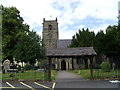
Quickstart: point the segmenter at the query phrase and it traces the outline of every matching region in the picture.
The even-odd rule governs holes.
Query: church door
[[[61,66],[61,70],[66,70],[66,62],[63,60],[62,59]]]

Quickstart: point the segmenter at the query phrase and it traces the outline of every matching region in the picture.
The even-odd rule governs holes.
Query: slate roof
[[[67,48],[67,45],[68,47],[71,43],[71,39],[65,39],[61,40],[63,39],[58,39],[57,42],[57,48]]]
[[[92,55],[96,55],[98,54],[94,51],[93,47],[81,47],[79,48],[59,48],[51,49],[53,48],[49,49],[51,48],[47,49],[46,55],[49,57],[52,56],[85,56]]]

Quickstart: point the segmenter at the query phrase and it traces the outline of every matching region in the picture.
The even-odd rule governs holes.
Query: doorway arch
[[[62,60],[61,63],[61,70],[66,70],[66,61]]]

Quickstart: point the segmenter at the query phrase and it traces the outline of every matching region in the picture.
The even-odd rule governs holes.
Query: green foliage
[[[41,39],[36,33],[37,32],[31,31],[26,34],[24,33],[19,33],[18,37],[19,37],[17,44],[16,44],[13,52],[13,56],[18,60],[21,60],[22,63],[23,61],[27,63],[28,62],[33,65],[34,65],[36,59],[38,59],[42,58],[42,52],[43,54],[42,50],[42,46]]]
[[[2,62],[2,6],[0,4],[0,62]]]
[[[102,62],[101,67],[102,71],[105,72],[110,72],[111,67],[110,66],[109,62]]]
[[[106,28],[106,32],[104,33],[102,30],[100,31],[95,35],[94,32],[90,32],[89,29],[85,30],[83,29],[81,30],[72,37],[72,41],[70,46],[68,47],[93,47],[99,56],[100,55],[105,55],[110,59],[115,60],[117,67],[119,67],[120,69],[120,65],[117,63],[120,63],[120,25],[116,26],[118,25],[112,25],[114,26],[109,26]]]
[[[84,30],[83,28],[81,31],[80,29],[78,33],[75,33],[77,34],[73,36],[72,42],[70,46],[71,47],[88,47],[93,46],[94,42],[95,35],[94,32],[90,32],[89,29]]]
[[[105,34],[102,30],[100,31],[95,35],[94,32],[90,32],[89,29],[83,30],[85,29],[79,30],[79,33],[75,33],[77,34],[73,36],[72,42],[70,46],[71,47],[94,47],[94,48],[98,54],[104,54],[108,56],[108,57],[115,56],[120,56],[118,55],[120,52],[120,48],[119,50],[120,44],[120,31],[118,27],[119,26],[114,25],[112,26],[108,26],[106,30],[106,32]]]
[[[45,53],[44,49],[42,45],[42,41],[39,35],[35,34],[37,33],[33,31],[29,31],[29,26],[26,24],[24,24],[24,20],[23,19],[20,15],[20,13],[18,9],[14,7],[3,7],[2,5],[2,16],[3,14],[2,23],[3,21],[2,30],[3,28],[2,33],[2,58],[3,60],[8,59],[12,62],[14,57],[19,63],[19,61],[24,62],[28,62],[33,65],[34,65],[36,59],[39,60],[40,60],[45,57]]]
[[[95,39],[94,48],[98,54],[104,54],[105,52],[105,47],[104,49],[106,42],[103,40],[105,39],[105,35],[103,31],[99,31],[96,35]]]
[[[32,66],[30,64],[26,64],[24,67],[24,70],[32,70]]]
[[[105,47],[105,54],[109,57],[113,56],[117,56],[119,53],[118,47],[119,48],[120,47],[117,41],[117,37],[118,33],[119,29],[118,31],[118,26],[108,26],[107,30],[106,28],[105,42],[106,42]]]
[[[8,59],[12,61],[13,59],[13,58],[12,52],[14,51],[14,47],[16,44],[18,40],[18,38],[16,36],[21,32],[25,32],[29,31],[29,26],[26,24],[24,24],[22,17],[21,18],[20,13],[18,9],[14,7],[8,7],[10,8],[4,7],[2,5],[2,54],[3,54],[2,56],[3,60],[6,59]]]

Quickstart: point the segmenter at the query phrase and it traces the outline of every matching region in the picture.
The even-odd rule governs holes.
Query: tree
[[[2,57],[2,6],[0,4],[0,62],[2,62],[2,59],[1,61]]]
[[[20,60],[22,62],[28,62],[33,65],[35,63],[35,59],[40,59],[45,57],[45,54],[44,49],[42,45],[42,41],[39,35],[35,34],[37,33],[33,31],[29,31],[29,25],[25,24],[24,25],[24,21],[23,19],[20,15],[20,13],[18,9],[14,7],[3,7],[2,5],[2,13],[3,17],[2,22],[3,22],[2,29],[2,49],[3,47],[2,53],[3,51],[2,55],[3,60],[8,59],[12,62],[13,60],[13,58],[15,58],[19,61]]]
[[[107,56],[108,58],[109,56],[110,61],[115,63],[117,68],[120,67],[119,62],[120,64],[120,43],[119,45],[120,39],[120,31],[118,27],[120,26],[116,26],[114,25],[112,26],[108,26],[108,28],[106,30],[106,36],[105,40],[106,42],[105,49],[105,53]]]
[[[105,42],[106,44],[105,39],[105,35],[103,31],[102,30],[100,31],[96,34],[95,39],[94,48],[98,55],[99,54],[105,54],[105,47],[104,49],[105,45]]]
[[[90,32],[88,28],[87,30],[82,29],[82,32],[80,29],[78,34],[77,32],[74,36],[73,36],[71,44],[69,47],[92,47],[90,46],[94,47],[94,48],[98,55],[98,59],[101,63],[102,60],[99,59],[103,59],[101,57],[101,55],[105,55],[109,58],[111,63],[114,62],[118,68],[119,66],[120,68],[119,62],[120,64],[120,25],[116,26],[118,25],[112,25],[114,26],[108,26],[106,29],[106,31],[105,34],[102,30],[100,31],[95,35],[94,32]]]
[[[2,5],[2,17],[3,15],[2,20],[2,57],[4,61],[4,59],[8,59],[12,61],[13,61],[13,57],[12,52],[14,51],[14,47],[16,44],[18,40],[18,38],[16,38],[17,34],[20,32],[28,32],[29,30],[29,26],[27,24],[23,24],[23,21],[24,23],[22,16],[21,18],[20,13],[18,9],[14,7],[3,7]]]
[[[36,58],[38,61],[41,57],[42,59],[43,51],[42,53],[43,50],[42,45],[42,41],[40,37],[35,33],[37,32],[31,31],[26,34],[24,33],[19,33],[18,38],[19,36],[19,40],[15,46],[14,50],[13,55],[18,61],[20,60],[22,62],[26,62],[27,63],[28,62],[32,65],[34,65]]]
[[[90,47],[94,45],[94,42],[95,36],[94,32],[90,32],[89,29],[84,30],[83,28],[82,31],[80,29],[78,34],[77,32],[75,36],[74,34],[70,47]]]
[[[118,35],[118,30],[117,26],[108,26],[106,30],[105,43],[106,41],[105,50],[105,54],[109,57],[116,56],[118,53],[118,47],[119,49],[118,43],[116,39],[117,33]]]

